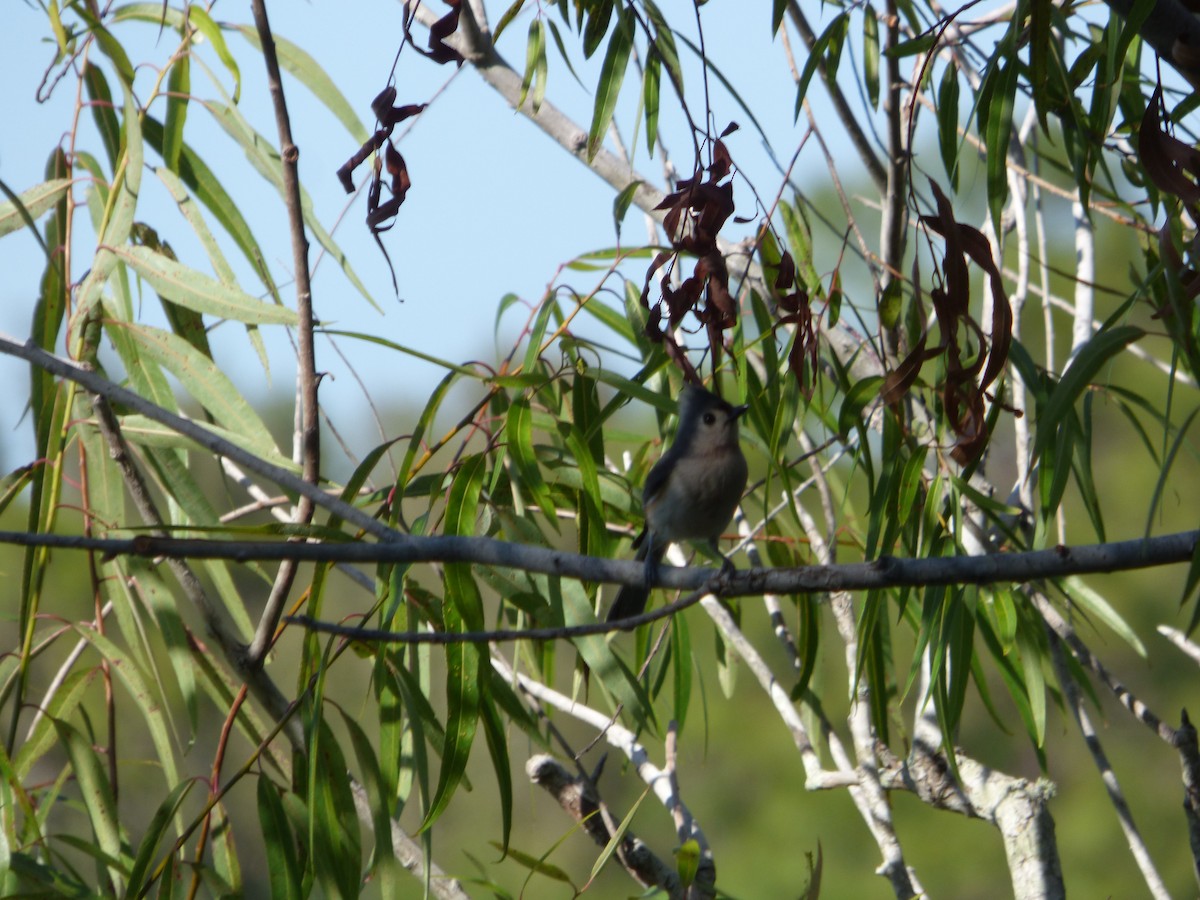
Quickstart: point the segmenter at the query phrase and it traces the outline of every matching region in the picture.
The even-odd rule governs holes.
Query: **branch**
[[[330,496],[320,488],[228,441],[192,421],[154,404],[132,391],[118,385],[89,368],[46,352],[31,339],[23,342],[0,332],[0,352],[23,359],[53,374],[79,384],[94,393],[121,404],[154,420],[189,438],[215,454],[228,457],[251,471],[272,481],[284,488],[305,497],[346,521],[383,540],[404,541],[407,537],[341,500]]]
[[[252,0],[253,14],[267,72],[268,87],[274,107],[281,159],[282,189],[287,212],[292,249],[298,319],[297,332],[297,391],[300,401],[300,434],[298,443],[303,480],[314,486],[318,483],[320,468],[320,435],[317,394],[319,382],[315,366],[311,285],[298,170],[299,149],[294,143],[278,60],[264,0]],[[284,560],[279,569],[253,639],[247,650],[247,663],[252,668],[261,667],[273,640],[278,622],[298,568],[296,561]],[[315,508],[313,498],[302,494],[293,517],[295,524],[311,523]]]
[[[995,553],[987,556],[920,558],[883,557],[869,562],[741,570],[725,575],[713,568],[661,566],[650,586],[683,590],[708,590],[727,598],[777,593],[788,594],[970,584],[1015,583],[1080,574],[1107,573],[1189,562],[1200,537],[1200,531],[1189,531],[1148,538],[1037,551]],[[237,561],[294,559],[304,561],[375,563],[462,562],[511,568],[595,582],[644,585],[645,569],[638,561],[602,558],[483,537],[399,535],[387,544],[366,542],[307,544],[263,541],[186,539],[149,537],[106,538],[0,531],[0,543],[100,551],[113,555],[129,554],[150,557],[228,559]],[[621,621],[623,631],[660,617],[650,613]],[[553,630],[543,629],[499,634],[541,636]],[[339,501],[336,503],[364,518],[364,513]],[[323,501],[332,500],[317,491]]]
[[[715,878],[707,838],[679,795],[675,779],[653,764],[634,733],[617,724],[609,717],[533,679],[515,672],[506,661],[494,656],[491,663],[502,678],[513,683],[531,697],[595,728],[609,744],[627,756],[640,777],[677,821],[677,838],[681,844],[688,840],[695,840],[701,848],[701,868],[694,886],[711,885]],[[584,825],[589,834],[602,846],[609,842],[612,832],[601,815],[591,815],[602,811],[602,803],[591,780],[572,776],[549,756],[535,756],[526,763],[526,770],[532,780],[551,792],[565,809],[579,821],[591,816]],[[644,885],[657,885],[671,892],[672,885],[679,886],[674,867],[665,865],[640,841],[627,832],[621,848],[626,868]]]

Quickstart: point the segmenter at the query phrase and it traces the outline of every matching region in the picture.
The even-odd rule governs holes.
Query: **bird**
[[[738,420],[749,407],[734,406],[701,386],[687,385],[679,397],[679,426],[671,447],[650,470],[643,489],[645,527],[634,543],[639,561],[645,561],[645,585],[622,585],[606,619],[611,623],[643,612],[657,568],[669,544],[685,540],[706,542],[723,560],[723,572],[733,569],[732,563],[718,550],[718,540],[732,518],[745,488],[749,470],[738,439]]]

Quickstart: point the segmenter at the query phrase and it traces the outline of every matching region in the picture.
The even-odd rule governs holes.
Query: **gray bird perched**
[[[606,620],[610,622],[640,614],[644,610],[656,569],[670,543],[687,540],[704,541],[724,560],[724,569],[733,566],[719,551],[717,541],[732,518],[747,483],[748,468],[738,440],[738,420],[748,406],[733,406],[702,387],[686,385],[679,399],[679,423],[674,443],[649,472],[642,492],[646,526],[635,542],[638,560],[645,560],[645,586],[622,586]]]

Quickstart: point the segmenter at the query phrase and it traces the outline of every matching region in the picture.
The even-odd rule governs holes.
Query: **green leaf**
[[[494,679],[489,679],[486,673],[481,673],[484,688],[480,707],[481,719],[488,748],[492,761],[501,808],[502,845],[501,853],[507,852],[512,825],[513,797],[512,778],[512,766],[508,751],[508,736],[504,721],[486,686],[494,684]]]
[[[147,326],[129,323],[121,324],[149,356],[177,377],[185,389],[221,423],[262,456],[277,455],[278,451],[265,424],[229,379],[212,360],[202,355],[184,340],[171,333]]]
[[[880,56],[880,48],[878,30],[878,23],[874,7],[866,4],[863,9],[863,79],[867,88],[868,98],[872,109],[878,109],[880,93],[879,64]]]
[[[108,164],[116,173],[116,163],[121,155],[121,126],[114,113],[113,92],[108,89],[108,82],[101,67],[89,62],[83,69],[84,86],[88,91],[91,109],[91,119],[96,125],[96,131],[100,132],[100,139],[108,158]]]
[[[142,896],[143,891],[148,891],[150,884],[147,879],[151,872],[151,865],[154,861],[156,851],[165,836],[172,819],[176,816],[185,798],[196,783],[196,779],[187,779],[175,785],[157,808],[148,826],[142,836],[142,841],[130,872],[127,896],[135,897]]]
[[[680,99],[684,94],[684,80],[674,36],[669,24],[653,0],[643,0],[642,4],[655,29],[648,56],[657,56],[661,59]],[[717,75],[732,95],[736,96],[736,92],[718,71]],[[703,63],[715,72],[710,60],[705,58]]]
[[[65,196],[72,183],[70,179],[53,179],[25,191],[15,200],[0,204],[0,237],[25,227],[36,229],[35,221]]]
[[[782,23],[784,15],[789,5],[789,0],[774,0],[772,14],[772,35],[777,34]]]
[[[213,115],[216,121],[236,143],[242,147],[248,160],[257,171],[283,195],[282,163],[277,149],[251,126],[236,106],[209,101],[203,104]],[[359,279],[346,254],[333,239],[313,210],[311,197],[301,185],[300,194],[301,210],[304,222],[314,238],[338,264],[349,281],[372,306],[379,309],[369,292]]]
[[[361,833],[344,755],[328,724],[322,718],[312,739],[308,802],[310,836],[312,840],[312,867],[318,881],[330,897],[357,897],[361,891]]]
[[[1051,392],[1044,407],[1038,409],[1036,418],[1037,430],[1034,445],[1033,456],[1035,460],[1041,457],[1048,445],[1058,439],[1058,434],[1066,416],[1072,412],[1075,403],[1092,382],[1101,368],[1131,343],[1144,335],[1144,330],[1135,326],[1117,326],[1097,334],[1081,347],[1076,356],[1072,359],[1058,384]]]
[[[1081,577],[1074,575],[1064,578],[1061,587],[1076,604],[1103,622],[1138,654],[1144,659],[1148,659],[1146,648],[1134,630],[1100,593],[1091,588]]]
[[[861,418],[864,408],[878,397],[884,379],[880,376],[870,376],[861,380],[851,387],[847,392],[838,416],[838,429],[840,434],[845,435],[861,424]]]
[[[557,512],[553,499],[542,475],[533,441],[533,416],[529,398],[522,396],[516,399],[509,408],[506,429],[509,440],[508,448],[510,457],[515,467],[518,485],[525,488],[553,527],[558,531]]]
[[[116,800],[104,766],[89,740],[67,722],[54,719],[53,723],[59,743],[65,749],[99,850],[110,860],[119,861],[123,859],[123,837],[117,815]],[[118,894],[122,893],[122,872],[111,862],[107,868],[111,889]]]
[[[539,67],[545,65],[545,39],[541,17],[535,17],[531,22],[528,34],[526,52],[526,64],[521,87],[521,91],[517,105],[518,109],[524,105],[529,89],[535,82],[535,77],[539,72]],[[533,109],[536,114],[541,101],[536,90]],[[544,96],[544,81],[541,86],[540,94]]]
[[[658,123],[660,108],[661,58],[657,52],[651,51],[647,57],[643,74],[643,88],[642,99],[645,119],[647,148],[649,155],[653,159],[658,133]]]
[[[638,189],[644,183],[640,180],[635,180],[626,185],[614,200],[613,208],[614,222],[618,243],[620,238],[621,225],[624,217],[629,208]]]
[[[42,706],[41,714],[12,759],[12,768],[18,782],[25,782],[34,766],[56,743],[57,737],[54,731],[55,720],[66,721],[78,707],[99,671],[95,668],[80,668],[70,671],[56,690],[50,691]]]
[[[143,142],[140,124],[140,113],[133,95],[126,86],[122,122],[124,142],[124,152],[119,163],[105,212],[105,223],[91,270],[79,289],[79,305],[75,314],[77,318],[88,314],[100,298],[104,286],[116,267],[117,261],[113,250],[126,244],[131,234],[137,203],[143,166]]]
[[[183,142],[183,135],[191,89],[190,78],[190,55],[185,53],[176,60],[171,69],[168,81],[167,111],[164,122],[163,155],[164,165],[172,171],[178,171]]]
[[[145,246],[125,246],[116,250],[116,255],[127,263],[163,297],[194,311],[250,324],[269,324],[298,325],[298,318],[295,312],[284,306],[263,302],[234,286],[225,284]]]
[[[658,729],[653,707],[647,692],[635,674],[616,654],[612,645],[601,634],[571,638],[573,643],[592,673],[611,696],[624,706],[624,710],[640,728]],[[552,608],[562,608],[563,624],[569,626],[592,623],[596,621],[592,604],[578,580],[544,579],[545,593]]]
[[[246,258],[255,274],[274,297],[278,293],[262,252],[248,224],[243,217],[240,208],[225,190],[219,178],[185,142],[182,147],[178,175],[191,192],[209,209]],[[148,115],[144,123],[147,143],[161,154],[164,140],[163,125]],[[194,12],[198,7],[192,6]]]
[[[175,172],[159,166],[154,172],[163,183],[204,248],[210,263],[219,280],[225,285],[234,285],[238,280],[208,227],[201,212],[188,192],[186,186]]]
[[[903,41],[885,50],[885,55],[894,59],[900,59],[919,54],[925,53],[933,47],[937,39],[937,33],[930,31],[907,41]]]
[[[800,72],[800,78],[796,90],[796,107],[792,111],[792,121],[800,119],[800,109],[804,109],[804,97],[809,93],[809,83],[820,65],[829,47],[829,42],[840,34],[846,23],[846,13],[842,12],[837,15],[812,45],[808,58],[804,62],[804,68]]]
[[[293,42],[274,32],[272,36],[280,67],[292,75],[312,93],[337,119],[346,129],[355,142],[362,144],[368,140],[369,133],[351,104],[315,58]],[[235,27],[250,44],[261,51],[261,43],[257,30],[250,25],[236,25]]]
[[[589,131],[587,158],[590,163],[599,151],[612,118],[626,70],[633,41],[634,12],[631,6],[622,11],[608,46],[597,86],[592,122]]]
[[[382,774],[372,741],[355,718],[339,707],[344,726],[349,734],[362,775],[362,785],[371,810],[374,833],[374,875],[381,880],[381,896],[396,896],[398,890],[394,884],[397,874],[392,839],[389,794],[385,793]]]
[[[465,643],[447,644],[445,655],[446,676],[447,714],[441,765],[438,782],[420,830],[426,831],[444,811],[457,787],[462,782],[480,716],[480,650],[478,645]],[[464,631],[465,622],[457,614],[456,604],[447,603],[444,609],[447,631]],[[458,580],[459,589],[469,582],[474,596],[471,602],[481,602],[478,591],[468,572],[464,578]],[[468,568],[459,563],[446,568]],[[451,590],[450,578],[447,578],[447,591]]]
[[[524,5],[525,0],[515,0],[512,4],[500,17],[492,31],[492,39],[493,43],[497,42],[505,29],[520,12]]]
[[[1015,95],[1017,87],[1019,64],[1013,60],[1000,64],[996,72],[995,83],[989,103],[984,138],[987,174],[988,202],[995,232],[1000,233],[1000,221],[1008,193],[1009,151]]]
[[[1031,721],[1034,730],[1030,735],[1038,748],[1044,747],[1046,720],[1046,689],[1042,663],[1041,651],[1029,635],[1029,626],[1018,629],[1016,640],[1019,648],[1025,686],[1029,701]]]
[[[944,166],[953,189],[958,190],[958,155],[960,143],[958,132],[959,100],[959,84],[957,67],[953,64],[946,64],[939,87],[937,103],[937,115],[939,147]]]
[[[585,58],[590,58],[597,48],[607,32],[614,6],[613,0],[599,0],[599,2],[589,5],[587,23],[583,33],[583,49]]]
[[[265,846],[269,882],[271,886],[271,895],[274,900],[301,900],[305,895],[302,886],[301,867],[292,833],[285,810],[275,785],[264,775],[258,779],[257,795],[259,822]]]
[[[239,67],[226,42],[222,30],[206,11],[200,5],[188,5],[188,22],[205,37],[234,80],[232,93],[233,102],[237,103],[240,97],[241,80]],[[130,20],[149,22],[156,25],[164,24],[182,32],[183,18],[181,11],[161,2],[128,3],[112,11],[114,21],[118,22]]]

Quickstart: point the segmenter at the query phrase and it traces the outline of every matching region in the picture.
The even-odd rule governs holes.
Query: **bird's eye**
[[[706,412],[703,417],[703,421],[708,425],[712,425],[716,422],[716,418],[715,414],[711,412]]]

